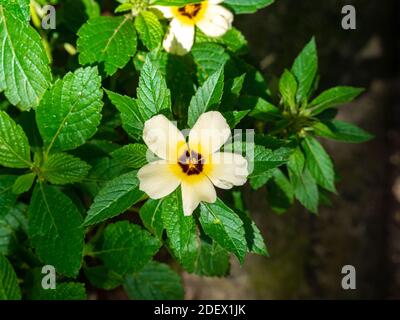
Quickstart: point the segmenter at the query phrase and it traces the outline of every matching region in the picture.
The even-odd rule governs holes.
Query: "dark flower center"
[[[196,17],[199,12],[201,9],[202,5],[200,4],[191,4],[179,8],[178,10],[180,14],[191,19]]]
[[[194,151],[187,151],[179,158],[178,162],[184,173],[190,176],[193,175],[199,175],[203,170],[204,164],[204,160],[201,155],[197,153]]]

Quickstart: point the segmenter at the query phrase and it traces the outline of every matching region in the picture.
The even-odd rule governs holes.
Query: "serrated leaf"
[[[141,40],[148,50],[152,50],[160,46],[163,40],[164,32],[162,26],[157,17],[153,12],[149,11],[142,11],[135,19],[135,26]]]
[[[222,98],[224,85],[224,71],[223,67],[217,71],[217,72],[210,76],[198,90],[191,100],[189,107],[188,114],[188,126],[193,127],[200,115],[204,113],[213,109],[217,108]]]
[[[316,135],[326,138],[334,140],[341,141],[349,143],[360,143],[368,141],[375,137],[362,129],[353,124],[338,120],[334,120],[327,123],[318,123],[313,126]]]
[[[196,64],[199,83],[202,84],[213,74],[220,70],[226,63],[230,58],[229,54],[226,53],[224,48],[218,44],[210,43],[200,43],[194,45],[191,52],[193,56],[195,64]]]
[[[29,22],[30,18],[30,0],[0,0],[0,6],[3,6],[7,11],[11,13],[17,18],[22,21]]]
[[[293,186],[296,198],[301,204],[313,213],[318,213],[319,193],[318,188],[316,182],[307,169],[304,170],[301,176],[296,175],[289,167],[289,172],[290,180]]]
[[[335,107],[335,106],[351,102],[362,93],[365,89],[352,87],[341,86],[339,87],[335,87],[322,92],[319,96],[314,99],[308,107],[312,109],[312,115],[317,115],[329,108]]]
[[[106,290],[112,290],[116,288],[122,284],[124,280],[122,276],[115,272],[104,266],[97,266],[95,267],[90,267],[84,268],[84,272],[86,276],[90,282],[94,287]]]
[[[101,111],[103,104],[102,100],[101,79],[96,68],[87,67],[89,68],[81,68],[72,73],[68,73],[62,80],[58,80],[50,90],[46,92],[36,111],[36,119],[40,133],[47,148],[47,154],[50,150],[59,151],[64,151],[73,149],[83,144],[94,135],[101,120]]]
[[[94,201],[89,210],[83,225],[87,226],[92,225],[116,216],[122,213],[139,201],[143,197],[144,193],[139,190],[139,183],[136,170],[122,175],[110,181],[103,187],[95,198]]]
[[[138,169],[142,167],[148,163],[147,158],[147,153],[148,149],[146,145],[142,144],[129,144],[115,150],[110,154],[114,160],[120,163],[123,167],[134,169]]]
[[[288,105],[291,109],[295,108],[296,104],[297,83],[296,79],[293,74],[289,71],[285,70],[279,81],[279,90],[286,105]]]
[[[243,119],[249,114],[251,110],[243,110],[241,111],[235,111],[227,112],[223,113],[223,115],[231,129],[234,129],[240,122]]]
[[[305,152],[306,160],[306,166],[318,184],[322,187],[332,192],[336,192],[335,183],[335,175],[334,171],[333,164],[330,157],[320,143],[314,138],[309,136],[304,139],[301,144]]]
[[[124,284],[124,288],[130,298],[130,299],[141,300],[179,300],[184,298],[184,292],[182,282],[179,276],[166,265],[158,262],[150,262],[139,272],[131,274],[126,276]]]
[[[44,290],[40,285],[35,288],[29,296],[29,300],[86,300],[87,297],[84,283],[68,282],[64,283],[60,283],[56,285],[56,289],[52,289]]]
[[[36,174],[34,173],[27,173],[29,174],[25,174],[18,177],[14,184],[12,188],[12,191],[13,193],[18,195],[26,192],[30,190],[36,177]]]
[[[198,44],[203,43],[215,43],[220,44],[226,46],[226,48],[234,53],[239,54],[245,54],[248,50],[248,43],[246,39],[242,33],[236,28],[233,27],[227,31],[223,36],[219,37],[210,37],[206,35],[199,29],[196,30],[196,38],[195,42]]]
[[[24,213],[25,207],[24,205],[18,205],[9,210],[7,214],[0,215],[0,254],[9,255],[15,252],[22,243],[25,238],[25,234],[27,233],[27,225],[28,221]]]
[[[230,8],[237,14],[253,13],[260,9],[261,9],[270,5],[275,2],[273,1],[275,0],[225,0],[223,3],[227,5]]]
[[[132,224],[127,221],[122,221],[109,225],[108,225],[104,233],[101,250],[93,253],[100,257],[104,262],[105,266],[122,275],[128,273],[140,271],[152,258],[157,252],[161,246],[161,242],[146,231],[140,228],[138,225]]]
[[[21,300],[21,291],[18,284],[18,280],[14,270],[10,262],[0,253],[0,300]]]
[[[136,100],[127,96],[125,96],[106,90],[108,97],[121,114],[122,124],[125,131],[132,137],[137,140],[141,138],[144,126],[145,119],[144,119],[139,110]]]
[[[0,4],[0,40],[2,44],[0,48],[0,92],[4,91],[5,95],[10,102],[22,110],[28,110],[37,106],[45,91],[51,84],[52,78],[51,71],[49,67],[49,60],[44,49],[40,36],[29,24],[19,19],[11,13]]]
[[[211,239],[201,239],[200,242],[199,251],[196,262],[196,267],[194,271],[198,275],[210,277],[222,277],[227,275],[229,271],[230,265],[229,257],[229,253],[216,242]]]
[[[301,176],[303,172],[305,165],[305,159],[304,155],[302,151],[298,146],[289,157],[288,165],[289,169],[298,176]]]
[[[247,247],[248,252],[257,254],[259,255],[268,256],[268,251],[262,235],[256,224],[246,212],[238,211],[238,215],[243,222],[243,226],[245,231],[245,235]]]
[[[168,237],[169,242],[168,243],[174,254],[178,260],[184,267],[188,271],[192,273],[197,253],[197,234],[196,225],[193,216],[184,216],[180,187],[178,189],[165,198],[164,199],[162,205],[162,221]]]
[[[255,178],[255,177],[267,175],[270,170],[278,167],[282,165],[287,162],[292,152],[292,149],[284,147],[274,150],[268,149],[262,146],[256,145],[254,149],[254,168],[253,172],[248,176],[251,178]]]
[[[88,174],[91,167],[84,161],[78,158],[68,154],[62,153],[58,153],[54,154],[51,154],[47,160],[44,164],[42,170],[43,177],[48,181],[53,184],[61,184],[59,185],[74,183],[82,181]]]
[[[12,191],[12,188],[17,178],[17,176],[7,175],[0,175],[0,218],[6,215],[13,207],[16,201],[17,197]]]
[[[162,239],[164,229],[162,217],[162,204],[163,200],[157,200],[149,199],[141,208],[139,212],[142,221],[145,227],[156,236],[160,239]]]
[[[252,109],[250,116],[261,120],[270,122],[280,118],[281,113],[278,107],[277,107],[271,103],[260,97],[250,96],[241,96],[239,99],[239,104],[241,108]]]
[[[314,37],[304,48],[295,60],[293,65],[291,71],[296,78],[298,83],[298,88],[297,92],[296,97],[297,102],[301,104],[308,99],[312,92],[313,87],[315,79],[317,75],[318,69],[318,60],[316,44]]]
[[[21,126],[17,125],[13,119],[4,111],[0,111],[0,165],[7,167],[16,168],[30,168],[32,164],[31,165],[31,160],[30,149],[28,139],[26,135]]]
[[[78,30],[79,38],[77,42],[77,48],[80,53],[79,58],[79,62],[83,65],[103,62],[105,66],[105,70],[108,75],[113,75],[119,69],[123,68],[136,53],[137,41],[136,31],[131,16],[121,16],[117,17],[105,16],[102,16],[91,19]]]
[[[170,91],[167,87],[167,85],[158,65],[147,55],[140,74],[139,85],[137,91],[137,105],[144,121],[148,120],[153,116],[160,113],[165,113],[169,114],[171,110],[171,98]]]
[[[233,210],[228,207],[219,199],[213,204],[207,203],[200,203],[200,222],[205,233],[228,251],[234,253],[242,264],[247,250],[245,232],[243,221],[240,218]]]
[[[28,229],[29,235],[32,245],[40,259],[47,264],[53,265],[59,273],[69,276],[76,276],[81,266],[82,260],[84,237],[84,231],[81,226],[82,222],[82,218],[80,213],[71,199],[55,188],[41,184],[37,184],[34,190],[28,212],[29,222]]]

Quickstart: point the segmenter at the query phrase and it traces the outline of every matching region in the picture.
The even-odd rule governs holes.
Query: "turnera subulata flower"
[[[217,197],[215,187],[223,189],[230,189],[234,186],[239,186],[245,184],[248,176],[248,164],[246,159],[241,155],[233,153],[219,151],[230,137],[231,132],[226,120],[220,112],[212,111],[201,115],[189,133],[188,142],[178,128],[163,115],[158,115],[152,118],[145,123],[143,134],[144,141],[151,151],[162,159],[151,162],[140,169],[138,173],[140,184],[140,189],[153,199],[160,199],[168,195],[181,186],[184,215],[191,215],[201,202],[214,203]]]
[[[154,6],[157,9],[162,12],[165,18],[171,19],[169,29],[163,42],[163,46],[166,51],[174,54],[183,55],[190,51],[193,45],[195,37],[195,29],[196,25],[205,35],[212,37],[219,37],[223,35],[232,27],[233,15],[230,11],[219,4],[224,0],[210,0],[194,4],[189,4],[182,7]]]

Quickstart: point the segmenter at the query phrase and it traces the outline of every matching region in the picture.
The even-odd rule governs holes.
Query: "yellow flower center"
[[[182,7],[173,7],[172,10],[173,16],[178,19],[181,23],[191,25],[195,25],[195,24],[203,19],[205,15],[208,6],[207,1],[203,1],[203,2],[196,4],[192,4],[186,5]]]

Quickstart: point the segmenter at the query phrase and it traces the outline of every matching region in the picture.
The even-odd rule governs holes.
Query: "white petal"
[[[157,115],[145,122],[143,133],[143,140],[152,152],[162,159],[170,160],[172,163],[176,162],[180,155],[184,152],[182,149],[186,148],[186,142],[183,135],[174,124],[163,115]]]
[[[194,178],[193,181],[188,180],[182,181],[181,187],[182,191],[182,195],[183,207],[185,216],[190,216],[202,201],[206,202],[211,203],[215,202],[217,198],[215,189],[213,185],[209,179],[204,175],[204,178],[200,179],[199,177]]]
[[[171,170],[166,160],[159,160],[146,165],[139,170],[137,175],[140,183],[139,188],[140,190],[145,192],[150,198],[155,199],[159,199],[164,197],[171,193],[179,186],[180,182],[178,178]]]
[[[169,29],[163,43],[163,46],[166,51],[170,53],[179,55],[183,55],[189,52],[193,46],[194,40],[194,35],[195,29],[193,25],[187,25],[182,23],[176,19],[172,19]]]
[[[210,5],[207,9],[207,11],[203,19],[197,23],[197,25],[203,33],[204,33],[208,36],[213,37],[218,37],[224,35],[232,26],[233,18],[233,14],[227,9],[221,6],[217,5]]]
[[[238,154],[220,152],[222,153],[216,153],[212,155],[211,164],[206,164],[206,173],[208,177],[216,187],[223,189],[230,189],[234,186],[240,186],[245,184],[249,173],[248,170],[248,163],[246,159],[242,156]]]
[[[164,17],[168,19],[172,18],[173,16],[172,10],[171,7],[167,6],[161,6],[155,5],[157,6],[153,6],[150,8],[154,8],[161,12]]]
[[[225,119],[220,112],[215,111],[211,111],[201,115],[192,129],[189,134],[189,145],[190,149],[194,150],[199,153],[203,156],[209,155],[219,150],[229,138],[231,134],[230,128]]]
[[[225,0],[208,0],[208,3],[211,4],[219,4],[223,2]]]

